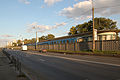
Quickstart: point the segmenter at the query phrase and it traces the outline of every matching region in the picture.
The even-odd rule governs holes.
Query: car
[[[27,45],[22,45],[22,51],[27,51]]]
[[[46,49],[40,49],[39,52],[44,53],[48,52],[47,51]]]

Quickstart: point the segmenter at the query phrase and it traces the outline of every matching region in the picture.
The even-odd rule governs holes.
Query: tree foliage
[[[101,18],[95,18],[94,22],[95,20],[95,29],[100,30],[110,30],[117,29],[117,25],[116,27],[117,22],[112,20],[108,18],[108,19],[100,17]],[[92,31],[92,25],[93,21],[91,20],[82,24],[80,24],[75,27],[70,28],[70,33],[69,31],[68,35],[72,35],[76,34],[83,33],[90,31]]]
[[[52,34],[48,34],[46,37],[47,40],[54,39],[56,37]]]
[[[13,43],[12,45],[17,46],[21,46],[24,41],[24,44],[28,44],[35,43],[36,42],[36,38],[31,38],[33,39],[24,39],[23,41],[21,40],[17,40],[17,43]],[[47,40],[54,39],[56,37],[52,34],[48,34],[47,36],[42,36],[37,39],[39,39],[39,43],[40,42]]]
[[[77,34],[76,26],[75,28],[73,25],[71,29],[70,27],[70,32],[68,34],[70,35]]]
[[[22,45],[22,41],[20,40],[17,41],[18,46],[21,46]]]
[[[48,34],[47,36],[41,36],[39,39],[40,43],[41,42],[45,40],[48,40],[53,39],[56,37],[52,34]]]

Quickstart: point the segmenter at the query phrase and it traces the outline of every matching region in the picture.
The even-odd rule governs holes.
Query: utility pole
[[[6,48],[7,50],[8,43],[6,40]]]
[[[24,40],[22,36],[22,45],[24,45]]]
[[[92,49],[93,53],[95,49],[95,40],[94,27],[94,7],[93,0],[92,1],[92,14],[93,26],[93,38]]]
[[[38,41],[37,36],[37,30],[36,33],[36,40],[35,47],[35,51],[37,48],[37,39]]]
[[[24,45],[24,40],[22,35],[18,35],[20,36],[21,44]]]

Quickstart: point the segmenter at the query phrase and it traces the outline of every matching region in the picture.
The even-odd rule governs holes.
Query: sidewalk
[[[18,77],[18,75],[12,67],[11,68],[8,60],[7,57],[3,54],[1,50],[0,51],[0,80],[28,80],[23,78]]]

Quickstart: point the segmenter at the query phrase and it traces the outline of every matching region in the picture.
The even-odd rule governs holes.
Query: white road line
[[[38,59],[41,61],[46,61],[43,59]]]
[[[116,64],[108,63],[101,62],[91,61],[79,59],[71,58],[63,57],[59,56],[55,56],[51,55],[53,56],[49,55],[37,54],[38,55],[47,56],[52,57],[61,58],[69,60],[77,61],[82,62],[92,63],[101,64],[107,65],[120,67],[120,65]]]

